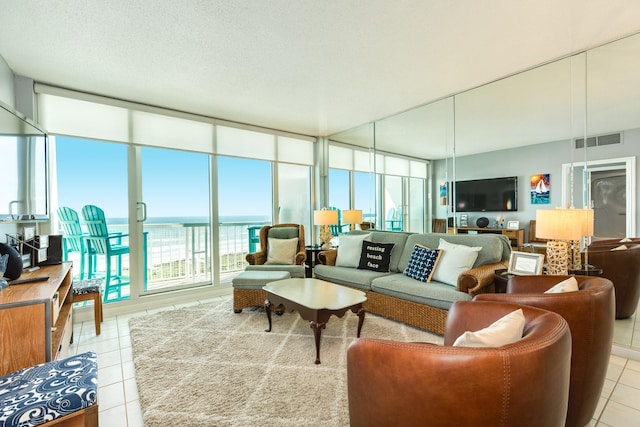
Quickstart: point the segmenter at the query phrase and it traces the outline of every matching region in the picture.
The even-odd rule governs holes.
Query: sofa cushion
[[[438,281],[456,286],[458,277],[462,273],[472,268],[478,256],[478,252],[483,248],[477,246],[475,247],[450,243],[441,238],[438,249],[442,250],[443,253],[440,257],[440,262],[435,270],[433,278]]]
[[[438,249],[430,249],[416,244],[413,249],[409,262],[403,273],[409,277],[422,282],[430,282],[438,264],[442,251]]]
[[[416,243],[434,249],[439,247],[439,241],[441,238],[451,243],[483,248],[478,252],[478,256],[474,263],[473,267],[494,263],[509,259],[511,251],[511,247],[508,239],[506,236],[495,234],[479,234],[475,235],[463,234],[427,233],[423,234],[412,234],[408,236],[403,251],[402,249],[398,265],[399,271],[404,271],[408,263],[412,250]]]
[[[365,240],[363,242],[358,269],[364,269],[381,272],[388,272],[391,259],[391,253],[396,244],[392,243],[376,243]]]
[[[472,298],[469,294],[459,291],[453,286],[439,282],[433,281],[426,285],[424,283],[408,277],[403,274],[390,274],[382,277],[374,278],[371,282],[371,290],[378,293],[442,309],[449,310],[454,301],[470,301]]]
[[[395,273],[381,272],[377,272],[369,270],[362,270],[350,267],[344,267],[328,266],[320,264],[314,267],[314,274],[317,279],[329,281],[333,283],[345,285],[364,290],[371,290],[371,281],[377,278]]]
[[[360,235],[349,235],[341,236],[339,240],[339,245],[335,265],[342,267],[358,267],[362,250],[363,241],[370,237],[370,234],[364,234]]]
[[[402,269],[399,268],[399,262],[405,248],[407,239],[412,233],[376,230],[369,230],[365,231],[359,230],[351,230],[348,235],[370,234],[370,236],[367,240],[377,243],[394,243],[395,246],[391,254],[391,259],[389,268],[391,272],[402,272],[406,266],[406,262]]]

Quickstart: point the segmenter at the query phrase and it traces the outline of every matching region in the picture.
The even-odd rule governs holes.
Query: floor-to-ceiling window
[[[143,244],[146,248],[144,261],[147,278],[147,284],[144,288],[145,293],[168,289],[173,289],[211,282],[210,215],[210,172],[209,165],[210,155],[206,154],[151,147],[140,147],[140,156],[142,187],[141,199],[144,204],[143,217],[138,219],[143,222],[144,231]]]
[[[313,166],[315,138],[224,122],[218,120],[69,91],[36,84],[39,116],[45,128],[60,139],[59,150],[54,157],[60,161],[53,169],[52,206],[70,204],[80,213],[85,203],[98,204],[104,211],[109,229],[121,234],[118,244],[128,245],[130,250],[122,258],[123,276],[127,276],[125,299],[183,288],[229,283],[232,276],[244,269],[246,253],[257,249],[258,230],[265,224],[291,222],[303,224],[310,234]],[[101,150],[103,146],[119,150],[117,159]],[[92,274],[103,268],[99,261],[93,264]],[[110,193],[119,198],[118,204],[106,199]],[[82,138],[69,138],[62,135],[76,135]],[[72,200],[72,196],[82,197],[82,201]],[[81,146],[80,151],[69,140]]]
[[[253,252],[259,249],[258,238],[259,229],[264,225],[272,223],[273,190],[272,165],[270,161],[222,156],[217,156],[218,186],[218,194],[217,205],[219,216],[218,232],[219,236],[219,247],[221,263],[220,268],[221,275],[237,272],[245,268],[245,257],[248,252]]]

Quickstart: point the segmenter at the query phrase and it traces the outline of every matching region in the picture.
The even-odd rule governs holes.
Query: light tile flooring
[[[101,427],[143,427],[143,422],[138,397],[128,324],[129,318],[154,312],[207,302],[212,300],[194,302],[190,304],[174,305],[162,308],[104,319],[100,336],[96,336],[93,320],[84,321],[74,325],[74,342],[71,349],[72,354],[92,350],[98,354],[99,372],[99,422]],[[590,426],[602,427],[606,426],[617,427],[640,426],[640,361],[611,355],[607,376],[598,407]],[[220,298],[230,300],[228,295]]]

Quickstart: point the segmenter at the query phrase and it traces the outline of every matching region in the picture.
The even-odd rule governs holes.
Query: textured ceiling
[[[525,1],[501,0],[334,1],[300,0],[195,1],[69,0],[2,0],[0,19],[0,53],[14,73],[53,85],[240,122],[311,135],[328,135],[376,120],[478,85],[640,30],[640,3],[636,0],[535,0]]]

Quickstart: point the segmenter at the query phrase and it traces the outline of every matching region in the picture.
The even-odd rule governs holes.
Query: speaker
[[[49,235],[48,238],[47,257],[45,261],[38,265],[48,265],[61,264],[63,260],[62,241],[62,235]]]
[[[488,226],[489,224],[489,219],[485,217],[479,217],[476,221],[476,225],[480,228],[484,228]]]
[[[4,243],[0,243],[0,255],[8,255],[8,259],[4,276],[6,279],[13,280],[19,278],[22,273],[23,269],[23,263],[22,258],[16,249],[13,247]]]

